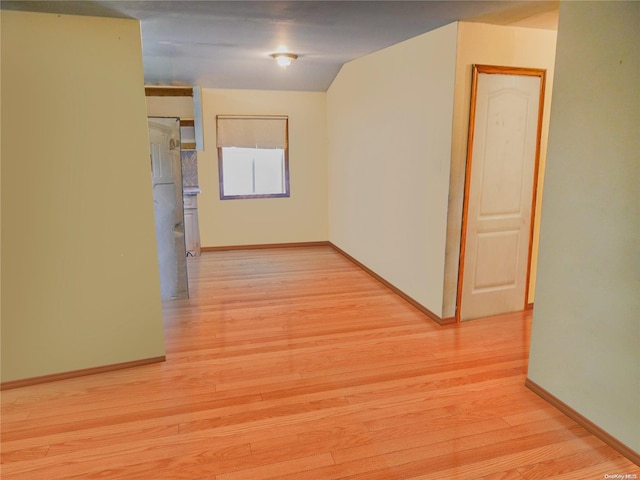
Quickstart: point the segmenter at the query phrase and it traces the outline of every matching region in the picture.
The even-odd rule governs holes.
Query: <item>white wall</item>
[[[343,65],[327,94],[327,114],[329,145],[329,240],[437,315],[441,314],[449,173],[456,51],[457,25],[452,24]]]
[[[202,191],[198,198],[201,245],[206,247],[324,241],[328,239],[326,141],[327,143],[325,94],[320,92],[298,92],[203,89],[203,122],[205,151],[198,153],[198,170],[199,184]],[[259,115],[289,115],[289,146],[290,198],[223,200],[219,199],[218,157],[216,145],[216,118],[217,114]]]
[[[2,382],[150,358],[164,355],[164,346],[152,199],[139,22],[130,20],[2,11],[2,253]]]
[[[556,69],[540,240],[536,302],[533,318],[529,371],[530,379],[635,451],[640,452],[640,247],[640,97],[639,93],[640,77],[640,2],[561,2]]]
[[[448,317],[455,315],[464,186],[466,165],[472,70],[473,64],[535,68],[547,69],[546,86],[542,128],[539,170],[540,179],[543,178],[545,164],[555,57],[557,31],[492,25],[478,23],[460,22],[458,29],[458,44],[456,64],[455,96],[449,201],[444,294],[443,301],[443,316]],[[531,283],[529,293],[529,301],[533,303],[534,293],[540,213],[543,185],[540,180],[538,191],[537,214],[535,219]]]

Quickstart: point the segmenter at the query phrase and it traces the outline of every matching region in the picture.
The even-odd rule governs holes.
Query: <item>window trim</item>
[[[285,122],[284,166],[284,185],[285,193],[267,194],[226,195],[224,194],[223,159],[223,147],[217,146],[218,156],[218,166],[219,192],[220,200],[253,199],[278,198],[290,198],[290,183],[289,160],[289,121],[288,116],[272,115],[218,115],[216,119],[216,130],[217,128],[217,119],[223,117],[231,117],[252,119],[269,118],[282,118]]]
[[[289,198],[290,196],[289,164],[288,145],[288,140],[287,145],[284,150],[284,183],[285,193],[265,194],[228,195],[224,194],[223,162],[223,147],[217,147],[218,153],[219,192],[220,194],[220,200],[249,199],[280,198]]]

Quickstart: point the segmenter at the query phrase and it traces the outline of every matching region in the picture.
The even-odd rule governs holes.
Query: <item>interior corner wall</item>
[[[561,2],[555,80],[541,228],[536,301],[533,318],[528,378],[636,452],[640,452],[640,349],[640,246],[640,156],[640,96],[637,89],[640,84],[640,2]]]
[[[139,22],[132,20],[4,11],[1,16],[2,185],[1,308],[2,381],[4,382],[164,356],[164,344],[150,174]]]
[[[327,241],[328,235],[326,140],[326,94],[322,92],[303,92],[214,89],[202,89],[204,144],[206,149],[198,154],[198,181],[202,192],[198,197],[198,212],[202,247],[213,247]],[[221,200],[219,195],[218,156],[216,145],[216,118],[218,114],[231,115],[287,115],[289,119],[289,152],[290,198],[245,199]]]
[[[435,314],[441,314],[446,225],[457,32],[458,25],[454,23],[345,64],[328,90],[327,101],[329,180],[329,235],[330,241]]]
[[[474,64],[535,68],[547,69],[539,167],[539,175],[533,245],[532,272],[530,277],[529,302],[534,300],[536,264],[542,192],[553,81],[557,32],[549,30],[491,25],[478,23],[460,22],[458,30],[458,44],[456,66],[455,93],[451,171],[449,191],[449,208],[447,226],[446,259],[442,305],[444,317],[455,316],[463,205],[471,90],[472,68]]]

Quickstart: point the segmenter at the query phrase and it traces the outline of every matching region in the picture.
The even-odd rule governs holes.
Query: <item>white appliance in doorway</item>
[[[180,153],[180,123],[178,118],[148,117],[153,191],[161,291],[162,301],[184,298],[188,298],[188,287],[183,206],[182,177]]]

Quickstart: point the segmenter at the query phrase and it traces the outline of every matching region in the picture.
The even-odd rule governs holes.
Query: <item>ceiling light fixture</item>
[[[270,56],[277,61],[278,65],[284,68],[288,67],[294,61],[298,58],[298,55],[290,53],[274,53]]]

